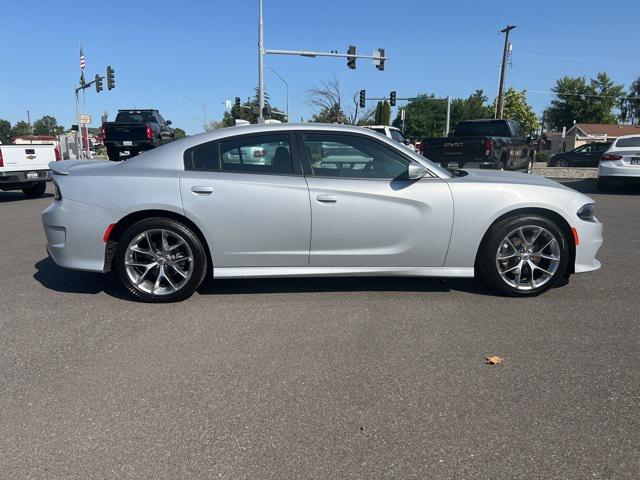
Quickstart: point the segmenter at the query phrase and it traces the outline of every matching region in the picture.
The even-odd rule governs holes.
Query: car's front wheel
[[[555,285],[564,278],[569,258],[568,239],[556,223],[549,219],[538,215],[521,215],[505,219],[492,226],[482,244],[477,263],[478,273],[488,284],[498,291],[509,296],[531,296],[539,294]]]
[[[189,297],[203,281],[207,268],[207,257],[202,244],[195,233],[185,225],[172,219],[162,218],[151,218],[137,222],[126,230],[119,240],[115,258],[115,269],[123,286],[136,297],[144,301],[158,303],[178,301]]]

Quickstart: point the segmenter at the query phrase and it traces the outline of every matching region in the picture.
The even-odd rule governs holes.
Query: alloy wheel
[[[192,276],[194,267],[193,253],[186,240],[180,235],[173,231],[165,229],[151,229],[143,232],[134,237],[127,247],[124,260],[126,272],[133,285],[139,290],[148,294],[159,296],[172,294],[183,288]]]
[[[525,225],[510,232],[501,242],[496,253],[496,263],[498,272],[503,281],[510,286],[522,291],[532,290],[543,286],[552,279],[557,270],[561,260],[561,250],[559,241],[549,230],[537,225]]]

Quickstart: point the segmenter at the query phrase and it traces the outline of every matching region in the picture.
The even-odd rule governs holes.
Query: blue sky
[[[346,97],[364,87],[369,96],[383,96],[393,89],[402,97],[428,92],[441,96],[467,96],[478,88],[495,97],[502,44],[498,30],[510,22],[519,28],[512,32],[513,56],[507,84],[523,90],[549,90],[562,75],[593,75],[604,69],[618,82],[627,86],[640,75],[640,11],[636,0],[597,2],[591,0],[541,3],[514,1],[466,1],[444,2],[409,0],[384,1],[370,0],[265,0],[265,44],[267,48],[346,51],[348,44],[357,45],[359,53],[371,54],[374,49],[384,46],[390,59],[383,73],[375,69],[369,60],[359,60],[357,70],[348,70],[344,59],[269,56],[266,61],[289,82],[291,120],[308,119],[313,111],[306,101],[306,89],[336,76]],[[92,89],[87,91],[88,112],[94,116],[93,127],[105,109],[112,119],[117,108],[157,108],[176,125],[193,134],[201,129],[202,106],[178,98],[183,95],[207,103],[209,119],[221,119],[225,99],[250,96],[257,83],[257,0],[163,1],[134,1],[86,2],[85,14],[78,16],[78,2],[25,1],[2,0],[2,59],[0,63],[0,117],[13,122],[26,118],[28,108],[33,119],[51,113],[66,127],[75,120],[73,87],[79,78],[77,38],[83,39],[88,78],[103,71],[109,63],[115,68],[117,89],[98,94]],[[281,81],[267,69],[265,86],[275,105],[285,108],[285,89]],[[547,94],[529,93],[529,100],[539,114],[552,98]]]

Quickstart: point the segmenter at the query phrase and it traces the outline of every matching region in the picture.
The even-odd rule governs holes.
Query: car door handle
[[[194,186],[190,188],[192,192],[197,195],[209,195],[214,192],[213,191],[213,187],[209,186]]]
[[[336,203],[337,201],[337,197],[333,195],[318,195],[316,198],[317,201],[323,203]]]

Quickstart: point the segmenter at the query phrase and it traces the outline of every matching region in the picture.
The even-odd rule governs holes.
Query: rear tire
[[[109,160],[112,161],[119,161],[120,159],[120,154],[118,150],[116,149],[111,148],[107,148],[107,155]]]
[[[45,193],[46,189],[46,182],[39,182],[32,186],[22,188],[22,192],[29,198],[34,198],[41,197]]]
[[[199,238],[192,230],[180,222],[168,218],[156,217],[139,221],[127,229],[119,239],[114,260],[116,273],[121,283],[137,299],[152,303],[165,303],[183,300],[191,296],[203,281],[207,271],[207,255]]]
[[[491,227],[481,245],[476,266],[480,278],[497,291],[505,295],[517,297],[535,296],[558,284],[564,276],[568,266],[569,252],[568,239],[555,222],[543,216],[526,214],[506,218]]]

